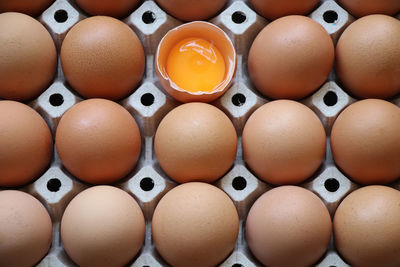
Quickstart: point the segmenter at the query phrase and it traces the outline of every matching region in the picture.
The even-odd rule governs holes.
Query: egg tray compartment
[[[146,56],[146,70],[141,84],[135,92],[120,102],[135,118],[140,128],[142,137],[142,151],[136,167],[128,176],[113,185],[126,191],[136,199],[142,208],[146,221],[146,232],[144,244],[141,250],[129,266],[144,267],[168,266],[158,254],[152,241],[151,232],[151,221],[153,212],[160,198],[177,184],[168,178],[158,165],[153,148],[153,138],[159,122],[169,111],[180,104],[165,93],[157,79],[154,67],[154,55],[159,42],[166,32],[182,23],[164,12],[154,1],[144,1],[133,13],[124,20],[138,35],[144,47]],[[247,1],[229,0],[222,12],[209,21],[222,28],[233,41],[237,54],[237,71],[230,89],[220,98],[212,103],[226,113],[232,121],[239,136],[237,156],[233,168],[214,184],[230,195],[238,211],[240,220],[239,235],[234,250],[221,265],[228,267],[242,267],[262,266],[251,254],[245,239],[245,222],[248,211],[257,198],[272,187],[256,178],[246,166],[242,156],[241,141],[241,133],[248,118],[257,108],[270,100],[260,95],[252,85],[247,72],[247,58],[250,47],[255,37],[268,21],[252,10]],[[300,185],[316,194],[323,200],[332,216],[341,200],[348,194],[360,186],[347,178],[335,167],[329,145],[330,130],[335,119],[344,108],[357,100],[341,89],[339,81],[333,69],[327,82],[318,90],[310,96],[300,101],[312,109],[322,121],[328,136],[326,157],[322,165],[312,177]],[[62,165],[55,150],[51,165],[43,175],[33,183],[18,189],[37,197],[47,207],[53,222],[53,237],[51,250],[37,266],[76,266],[63,249],[60,234],[60,222],[64,211],[71,199],[90,185],[81,182],[72,176]],[[57,125],[63,113],[75,104],[83,100],[66,82],[59,63],[57,73],[51,86],[42,94],[29,104],[43,116],[50,127],[54,137]],[[72,26],[88,16],[76,4],[73,0],[56,0],[38,19],[49,31],[55,41],[58,53],[65,35]],[[333,0],[323,0],[309,16],[325,28],[336,43],[341,33],[355,19]],[[332,240],[328,250],[316,265],[322,267],[334,266],[338,267],[349,266],[339,257]],[[390,100],[400,107],[400,94]],[[390,185],[400,191],[400,181]]]

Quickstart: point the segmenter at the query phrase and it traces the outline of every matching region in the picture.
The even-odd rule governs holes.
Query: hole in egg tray
[[[147,177],[143,178],[140,182],[140,186],[143,191],[151,191],[154,187],[154,181],[153,179],[149,177]]]
[[[328,10],[330,11],[326,11],[323,15],[323,18],[325,22],[330,23],[336,23],[337,19],[338,21],[338,16],[337,12],[336,12],[332,10]]]
[[[56,107],[60,106],[64,103],[64,99],[62,95],[58,93],[54,93],[56,94],[52,94],[49,98],[49,101],[51,105]]]
[[[245,13],[240,11],[237,11],[232,14],[232,21],[237,24],[240,24],[246,21],[246,15]]]
[[[61,23],[63,23],[67,21],[68,19],[68,14],[66,10],[60,9],[62,10],[57,10],[54,14],[54,18],[56,22]]]
[[[239,107],[240,106],[244,105],[246,101],[246,96],[240,93],[238,93],[232,96],[232,102],[234,105]]]
[[[151,24],[155,22],[156,18],[155,14],[151,11],[147,11],[143,13],[142,17],[142,21],[146,24]]]
[[[325,181],[324,185],[327,191],[331,192],[335,192],[339,189],[340,185],[339,181],[337,179],[333,178],[330,178]]]
[[[62,185],[60,180],[57,178],[54,178],[50,179],[47,183],[47,187],[49,191],[54,192],[58,192],[61,186]]]
[[[236,177],[235,177],[232,182],[232,187],[236,190],[240,191],[245,189],[247,185],[247,182],[245,178],[240,176]]]
[[[154,95],[150,93],[146,93],[142,95],[140,101],[141,99],[141,103],[145,106],[150,106],[154,103],[155,99]]]
[[[325,104],[325,105],[330,107],[336,105],[337,101],[338,103],[338,98],[336,93],[332,91],[329,91],[324,95],[323,100]]]

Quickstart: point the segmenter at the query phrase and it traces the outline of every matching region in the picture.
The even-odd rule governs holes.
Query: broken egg
[[[179,26],[171,30],[164,36],[159,45],[156,54],[155,62],[157,74],[160,82],[164,89],[175,99],[182,102],[191,102],[195,101],[204,102],[210,102],[218,98],[229,88],[236,69],[236,53],[232,43],[223,30],[210,23],[202,21],[196,21]]]

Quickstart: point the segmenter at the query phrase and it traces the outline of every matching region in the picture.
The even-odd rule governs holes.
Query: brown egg
[[[359,183],[364,184],[386,184],[395,181],[400,177],[400,108],[389,102],[383,100],[371,99],[367,99],[355,103],[346,108],[339,116],[334,123],[331,134],[331,144],[332,152],[335,162],[350,178]]]
[[[351,94],[359,98],[388,98],[400,93],[400,25],[400,21],[394,18],[384,15],[370,15],[357,20],[350,25],[342,34],[337,44],[336,51],[336,71],[345,88]]]
[[[174,180],[180,183],[193,181],[214,182],[230,169],[235,159],[237,147],[237,137],[235,129],[229,118],[219,109],[209,104],[201,103],[189,103],[177,107],[167,114],[161,122],[156,132],[154,142],[154,147],[157,159],[162,169]]]
[[[144,52],[142,45],[137,36],[129,26],[118,20],[110,17],[100,16],[94,16],[86,19],[76,24],[67,34],[62,44],[60,58],[63,71],[67,80],[70,84],[78,93],[87,98],[93,98],[97,97],[117,100],[127,96],[135,90],[142,78],[145,63]]]
[[[326,137],[323,125],[319,119],[309,108],[302,104],[291,100],[278,100],[267,103],[255,111],[248,120],[243,130],[242,143],[244,159],[252,171],[261,179],[274,185],[293,184],[301,183],[312,175],[318,168],[324,159],[326,146]]]
[[[186,23],[174,28],[167,32],[158,45],[155,57],[155,66],[158,79],[163,88],[175,99],[182,102],[204,102],[208,103],[214,101],[222,95],[229,89],[236,72],[236,52],[233,44],[228,35],[219,27],[211,23],[203,21],[193,21],[195,22]],[[173,71],[169,70],[172,66]],[[180,44],[181,46],[175,47]]]
[[[323,202],[313,193],[303,188],[294,186],[281,186],[273,189],[265,193],[254,203],[249,212],[246,223],[246,237],[251,251],[260,262],[267,266],[278,266],[305,267],[312,266],[326,251],[330,242],[332,225],[329,213]]]
[[[380,1],[374,0],[338,0],[338,3],[349,12],[356,17],[360,17],[373,14],[379,14],[394,15],[400,11],[400,1],[396,0],[378,0]]]
[[[0,235],[1,239],[0,246],[0,266],[15,267],[29,267],[34,266],[45,256],[51,245],[52,237],[52,224],[51,219],[45,207],[36,199],[30,195],[20,191],[8,190],[0,191]]]
[[[3,12],[18,12],[26,14],[35,17],[39,16],[42,12],[50,6],[55,0],[37,0],[31,1],[33,0],[1,0],[0,3],[0,13]]]
[[[107,267],[124,266],[134,258],[141,248],[144,240],[145,230],[145,221],[142,211],[136,201],[127,193],[119,188],[108,186],[94,186],[78,194],[68,205],[63,215],[61,223],[61,236],[64,247],[67,253],[76,264],[83,267],[88,266]]]
[[[239,223],[238,215],[235,207],[232,201],[223,191],[216,187],[205,183],[193,182],[180,185],[174,188],[163,197],[158,204],[154,212],[152,223],[152,233],[155,245],[157,250],[164,259],[173,266],[178,267],[202,267],[215,266],[225,259],[233,249],[238,235]]]
[[[103,99],[91,99],[78,103],[68,110],[62,117],[58,125],[56,133],[56,148],[62,162],[69,172],[78,178],[88,183],[97,184],[112,183],[122,178],[130,172],[136,164],[141,150],[141,138],[139,130],[135,120],[130,113],[117,103]]]
[[[400,192],[390,187],[376,185],[364,187],[353,192],[345,198],[339,206],[334,217],[334,234],[335,246],[345,260],[352,266],[374,267],[379,266],[392,267],[396,267],[400,266],[400,196]]]
[[[299,99],[303,98],[315,91],[325,82],[333,66],[334,58],[334,46],[332,40],[329,35],[323,27],[312,19],[302,16],[296,16],[294,15],[281,18],[267,25],[258,35],[254,41],[250,49],[248,61],[248,72],[253,83],[260,93],[268,97],[276,99],[280,98]]]
[[[206,20],[215,15],[225,6],[227,0],[204,0],[200,1],[196,0],[156,0],[157,4],[168,13],[178,19],[185,21]]]
[[[319,3],[319,0],[250,0],[250,3],[255,10],[260,14],[270,20],[274,20],[281,17],[289,15],[305,15],[311,12],[315,6]]]
[[[130,14],[141,2],[140,0],[107,0],[103,1],[91,0],[76,0],[76,2],[83,10],[91,15],[100,15],[116,17],[124,17]]]
[[[42,174],[50,163],[53,151],[53,144],[51,132],[43,118],[34,110],[25,104],[13,101],[0,101],[0,186],[12,187],[24,185],[32,181]]]
[[[53,79],[56,70],[57,56],[55,45],[51,36],[44,26],[30,16],[19,13],[9,12],[0,14],[0,45],[1,49],[0,66],[0,98],[22,101],[30,100],[37,97],[49,86]]]

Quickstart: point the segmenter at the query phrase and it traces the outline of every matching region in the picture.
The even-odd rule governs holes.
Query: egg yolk
[[[225,62],[219,50],[211,43],[203,39],[197,38],[187,38],[177,43],[171,50],[167,59],[167,72],[171,80],[179,87],[187,91],[192,92],[202,91],[205,92],[211,92],[224,80],[225,72]]]

